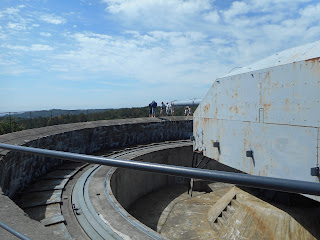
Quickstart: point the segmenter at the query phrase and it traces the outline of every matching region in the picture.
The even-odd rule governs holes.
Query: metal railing
[[[31,239],[22,234],[9,226],[0,221],[0,227],[1,227],[14,235],[19,238],[23,240],[31,240]]]
[[[0,143],[0,148],[18,152],[33,154],[67,160],[84,162],[92,164],[98,164],[132,169],[170,175],[191,178],[228,183],[251,187],[280,191],[315,195],[320,196],[320,183],[311,182],[296,180],[285,179],[252,175],[239,173],[218,171],[170,165],[119,159],[116,159],[79,154],[43,149],[20,146],[6,144]]]

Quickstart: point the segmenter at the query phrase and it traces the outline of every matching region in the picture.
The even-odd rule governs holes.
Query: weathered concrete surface
[[[28,130],[0,136],[0,142],[4,143],[63,151],[88,154],[105,149],[142,143],[161,142],[159,141],[188,139],[192,134],[192,117],[168,117],[166,118],[144,118],[103,121],[90,122],[60,125]],[[19,189],[22,189],[30,183],[34,178],[38,178],[49,170],[61,164],[61,160],[51,158],[34,156],[27,154],[13,153],[6,150],[0,150],[0,186],[5,194],[12,197]]]
[[[189,179],[185,178],[152,173],[129,169],[117,168],[112,175],[110,184],[113,194],[122,207],[126,209],[135,201],[141,197],[160,188],[174,184],[178,182],[185,182]],[[133,160],[143,161],[147,162],[165,164],[180,166],[191,166],[192,158],[192,143],[190,142],[188,146],[171,149],[160,150],[146,154],[140,157],[134,157]]]
[[[59,236],[53,236],[52,231],[44,227],[41,223],[31,219],[12,201],[0,191],[0,220],[17,231],[34,240],[44,240],[42,239],[51,240],[60,239]],[[10,233],[0,227],[0,239],[7,240],[13,240],[19,239]]]
[[[297,195],[298,199],[292,198],[292,205],[288,205],[272,201],[268,202],[236,187],[237,201],[237,207],[227,206],[232,209],[222,213],[214,229],[207,220],[207,215],[210,214],[210,210],[230,189],[230,185],[218,183],[213,183],[209,185],[213,192],[209,193],[195,191],[192,198],[182,186],[173,186],[148,194],[131,205],[129,212],[136,218],[153,229],[158,229],[156,230],[169,239],[217,239],[221,240],[238,239],[294,239],[298,240],[303,239],[320,239],[320,223],[319,216],[320,212],[319,203]]]
[[[216,202],[209,210],[207,215],[207,219],[210,225],[213,227],[216,221],[222,213],[227,207],[235,197],[236,195],[235,187],[232,187],[229,191]]]
[[[67,162],[58,167],[70,170],[54,170],[47,174],[30,185],[21,193],[15,197],[15,203],[19,205],[28,215],[32,219],[39,221],[51,230],[53,234],[64,239],[70,240],[71,237],[65,225],[65,219],[62,214],[61,207],[66,197],[62,195],[66,185],[73,176],[84,167],[88,165],[87,164],[76,162]],[[62,190],[57,192],[57,189]]]
[[[79,153],[84,153],[88,154],[105,149],[130,145],[171,140],[188,139],[192,134],[192,117],[165,117],[163,118],[145,118],[101,121],[60,125],[28,130],[0,136],[0,142],[10,144],[27,146]],[[13,196],[35,179],[42,177],[47,171],[57,168],[63,162],[57,159],[34,156],[27,154],[14,153],[0,149],[0,188],[7,196]],[[0,204],[0,221],[10,224],[15,222],[12,226],[18,230],[34,239],[51,239],[49,235],[54,231],[58,233],[61,229],[52,229],[51,233],[40,224],[25,216],[22,210],[15,205],[8,197],[1,195]],[[11,239],[13,235],[0,228],[0,239]],[[51,238],[60,239],[58,235]],[[30,193],[30,196],[36,194]],[[41,236],[38,238],[34,235]]]

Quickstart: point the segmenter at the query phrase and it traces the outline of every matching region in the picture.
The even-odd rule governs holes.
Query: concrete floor
[[[301,196],[290,196],[294,200],[289,204],[284,204],[273,200],[268,201],[258,198],[251,194],[236,187],[237,197],[237,204],[234,210],[225,214],[215,223],[214,228],[208,222],[208,213],[210,208],[231,188],[229,184],[213,183],[208,186],[213,190],[210,193],[194,191],[192,198],[187,192],[187,187],[182,185],[175,185],[147,195],[140,199],[130,206],[129,213],[146,225],[170,239],[276,239],[320,239],[320,221],[318,217],[320,213],[320,205],[312,201]]]

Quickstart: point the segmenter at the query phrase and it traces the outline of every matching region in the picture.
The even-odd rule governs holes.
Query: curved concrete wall
[[[178,183],[186,183],[190,180],[188,178],[178,177],[135,170],[122,168],[113,168],[110,173],[107,180],[110,182],[110,186],[109,193],[110,191],[118,203],[117,206],[120,206],[127,210],[135,201],[149,193],[156,191],[163,187]],[[193,146],[185,146],[181,147],[178,147],[147,153],[132,159],[133,160],[156,163],[180,166],[191,167],[193,155]],[[206,163],[206,169],[230,172],[236,172],[240,173],[241,171],[220,163],[217,161],[204,157],[204,163]],[[201,153],[200,158],[204,156]],[[206,181],[203,181],[205,186]]]
[[[186,178],[178,177],[147,172],[129,169],[119,168],[112,168],[112,172],[109,176],[108,181],[110,181],[110,187],[113,195],[123,208],[128,209],[130,205],[143,196],[149,193],[157,190],[161,188],[172,184],[184,182],[186,183],[189,180]],[[193,146],[186,146],[184,147],[179,147],[167,149],[149,153],[146,154],[133,159],[133,160],[164,164],[191,167],[193,152]]]
[[[90,122],[60,125],[28,130],[0,136],[0,142],[4,143],[71,152],[88,154],[105,149],[130,145],[171,140],[188,139],[192,134],[192,117],[166,117],[164,118],[141,118]],[[9,151],[0,149],[0,187],[6,195],[12,196],[27,185],[34,179],[44,174],[49,170],[62,163],[61,160],[50,158],[34,156],[27,154],[14,153]]]

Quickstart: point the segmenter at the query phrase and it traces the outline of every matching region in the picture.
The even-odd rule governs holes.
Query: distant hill
[[[31,111],[20,113],[12,113],[11,115],[16,118],[26,118],[51,117],[55,118],[54,117],[66,115],[70,114],[71,115],[77,115],[82,113],[85,114],[95,113],[108,111],[112,109],[89,109],[71,110],[54,109],[50,110],[32,111]],[[2,117],[8,116],[8,114],[7,114]]]

